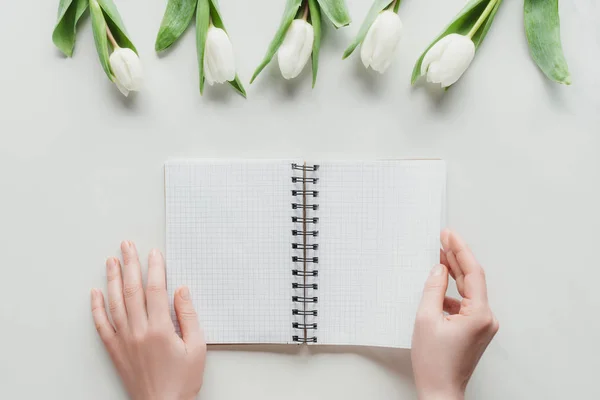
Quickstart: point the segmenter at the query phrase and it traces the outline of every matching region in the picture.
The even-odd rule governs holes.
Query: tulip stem
[[[485,9],[477,21],[473,26],[467,35],[468,39],[473,39],[473,37],[481,27],[496,5],[497,1],[499,0],[490,0],[490,1]]]
[[[117,49],[120,48],[108,26],[107,24],[106,28],[107,36],[113,47],[113,49]]]
[[[471,40],[474,35],[475,35],[478,30],[483,24],[492,11],[498,1],[499,0],[490,0],[490,1],[477,21],[470,31],[467,35]]]

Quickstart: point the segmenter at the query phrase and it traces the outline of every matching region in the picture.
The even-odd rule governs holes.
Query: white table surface
[[[348,0],[355,24],[339,31],[325,29],[317,88],[310,89],[310,67],[295,82],[284,82],[272,64],[248,90],[249,100],[242,99],[227,87],[207,87],[205,97],[199,96],[194,32],[190,30],[168,55],[157,57],[152,48],[164,8],[164,1],[116,0],[122,15],[141,53],[147,77],[144,92],[126,101],[107,80],[97,60],[89,17],[81,25],[74,59],[63,59],[50,40],[58,1],[4,1],[0,15],[1,61],[0,66],[0,249],[0,399],[125,399],[125,394],[94,329],[89,310],[89,289],[104,286],[104,259],[116,253],[121,239],[135,240],[143,254],[155,246],[164,249],[163,161],[175,157],[368,159],[410,157],[438,157],[446,159],[449,172],[448,224],[464,235],[487,270],[491,303],[501,323],[500,332],[480,363],[469,387],[470,399],[600,399],[599,263],[596,250],[600,237],[600,5],[594,0],[561,1],[562,37],[575,84],[567,88],[547,82],[530,59],[522,22],[522,1],[505,1],[473,65],[457,86],[445,93],[409,86],[410,73],[417,56],[463,4],[463,0],[405,0],[401,10],[406,32],[396,61],[384,77],[364,70],[357,55],[342,63],[341,56],[367,11],[370,1]],[[314,348],[260,346],[211,348],[201,399],[415,399],[409,352],[364,348]],[[236,51],[241,78],[247,82],[271,40],[281,16],[284,0],[221,0],[222,11]]]

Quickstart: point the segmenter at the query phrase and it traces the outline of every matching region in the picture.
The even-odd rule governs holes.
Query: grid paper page
[[[292,331],[290,216],[290,167],[291,161],[206,161],[169,161],[165,166],[167,253],[167,284],[172,302],[174,290],[181,285],[188,285],[208,343],[291,343]]]
[[[446,178],[444,161],[405,161],[319,163],[320,192],[319,197],[319,264],[318,343],[396,347],[410,348],[415,315],[425,280],[432,267],[439,262],[439,242]]]

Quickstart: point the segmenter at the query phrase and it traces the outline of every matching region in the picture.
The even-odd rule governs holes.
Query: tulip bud
[[[389,10],[386,10],[380,13],[370,28],[361,47],[361,58],[365,68],[371,67],[374,70],[383,74],[391,64],[396,49],[401,37],[402,23],[397,13]]]
[[[285,79],[291,79],[297,77],[301,72],[308,61],[313,51],[314,35],[314,30],[312,25],[303,19],[295,19],[291,24],[287,32],[284,40],[278,51],[278,59],[279,65],[282,75]]]
[[[137,54],[132,49],[116,47],[109,59],[111,69],[114,76],[114,82],[123,95],[127,97],[131,91],[139,91],[141,88],[143,80],[143,74],[140,60]]]
[[[227,81],[233,81],[236,76],[235,59],[232,44],[226,32],[222,29],[211,26],[208,30],[204,55],[204,71],[205,77],[210,86],[216,83],[223,83]]]
[[[421,75],[427,75],[427,81],[433,83],[440,83],[443,88],[447,87],[455,83],[463,74],[469,66],[473,59],[475,54],[475,46],[473,42],[469,37],[458,34],[451,34],[444,37],[433,45],[424,57],[421,67]]]

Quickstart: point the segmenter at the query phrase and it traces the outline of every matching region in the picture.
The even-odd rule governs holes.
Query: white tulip
[[[306,64],[312,53],[312,49],[314,41],[314,31],[313,26],[303,19],[295,19],[290,26],[287,32],[284,40],[278,51],[278,59],[279,65],[282,75],[285,79],[291,79],[297,77],[301,72]]]
[[[115,77],[114,82],[123,95],[127,97],[131,91],[139,91],[141,88],[143,80],[143,73],[140,60],[137,54],[132,49],[116,47],[109,59],[111,69],[114,76]]]
[[[451,34],[444,37],[432,46],[425,56],[422,63],[421,70],[421,75],[427,74],[427,81],[433,83],[440,83],[443,88],[447,87],[455,83],[463,74],[469,66],[473,59],[475,54],[475,46],[473,42],[469,37],[458,34]]]
[[[216,83],[223,83],[227,81],[233,81],[236,75],[235,60],[232,44],[226,32],[222,29],[211,26],[208,31],[205,45],[204,60],[204,75],[210,86]]]
[[[402,23],[397,13],[389,10],[384,10],[379,15],[371,26],[361,46],[361,58],[365,68],[371,67],[374,70],[380,73],[384,73],[390,65],[401,37]]]

